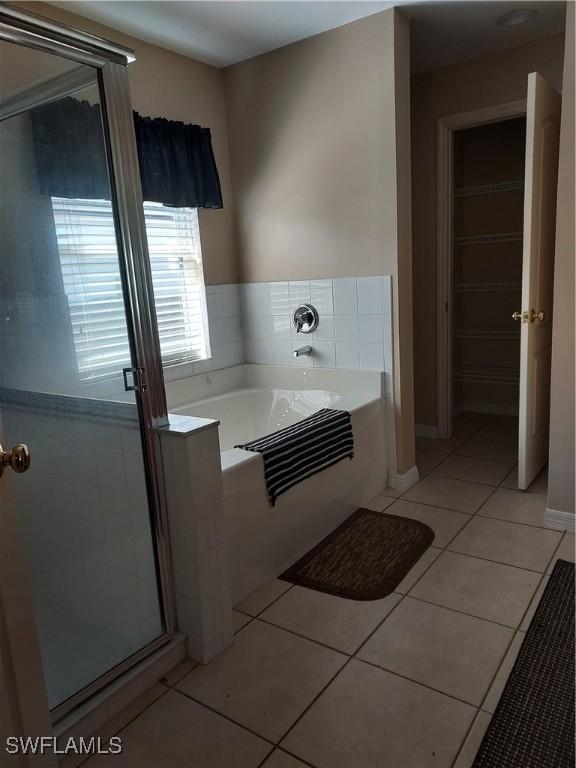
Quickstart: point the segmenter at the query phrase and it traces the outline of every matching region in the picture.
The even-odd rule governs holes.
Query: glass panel
[[[2,481],[21,521],[34,593],[36,615],[50,705],[57,706],[164,633],[138,417],[134,393],[124,391],[121,369],[132,365],[124,302],[118,299],[121,280],[114,230],[108,232],[104,254],[80,236],[75,217],[61,214],[62,200],[70,197],[111,200],[96,71],[43,53],[0,41],[0,418],[8,446],[22,441],[30,446],[32,462],[27,474],[6,473]],[[101,367],[101,350],[92,346],[90,330],[76,320],[84,312],[109,335],[109,364]],[[92,366],[100,375],[87,375]]]

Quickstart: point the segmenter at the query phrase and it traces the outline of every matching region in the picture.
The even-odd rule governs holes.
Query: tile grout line
[[[533,568],[529,568],[502,561],[496,560],[476,554],[472,554],[453,549],[450,549],[449,552],[460,555],[469,557],[486,562],[490,562],[495,564],[504,566],[540,575],[545,572],[536,570]],[[460,531],[462,531],[470,524],[467,522]]]
[[[261,616],[255,620],[267,625],[286,632],[294,636],[312,643],[328,650],[345,656],[348,658],[352,658],[354,654],[335,647],[318,640],[311,638],[296,631],[275,623]],[[390,594],[396,594],[395,592]]]
[[[306,759],[292,752],[285,747],[282,747],[278,744],[275,749],[286,754],[307,766],[310,768],[316,768],[316,766],[312,763]]]
[[[279,746],[283,741],[297,725],[316,702],[349,664],[355,657],[350,656],[347,657],[345,662],[322,688],[309,704],[292,724],[285,732],[279,740],[278,742]]]
[[[503,623],[458,609],[445,606],[441,604],[424,598],[418,597],[409,594],[405,596],[412,600],[420,602],[452,612],[461,615],[472,618],[515,632],[517,628]]]
[[[482,710],[478,707],[474,716],[469,726],[451,763],[450,764],[450,768],[454,768],[474,727],[474,726],[478,720]]]
[[[511,520],[506,518],[498,517],[491,515],[482,515],[479,509],[475,516],[483,517],[484,519],[488,519],[496,520],[502,522],[506,522],[515,525],[521,525],[528,528],[535,528],[539,530],[554,532],[559,533],[563,533],[566,531],[560,531],[541,525],[536,525],[531,523],[527,523],[522,521]],[[497,490],[501,489],[499,485]],[[521,491],[517,491],[518,493],[522,493]],[[530,495],[536,495],[535,493]]]
[[[436,504],[432,504],[421,501],[414,500],[405,498],[400,498],[394,499],[394,503],[398,501],[404,501],[405,503],[416,504],[422,506],[431,507],[440,511],[449,511],[467,515],[471,517],[475,515],[475,513],[466,512],[460,509],[456,509],[452,507],[441,506]],[[451,479],[449,478],[441,478],[444,479]],[[490,485],[485,487],[491,487]],[[468,482],[466,481],[460,481],[463,482]],[[389,507],[385,508],[388,509]]]
[[[243,616],[247,616],[250,620],[243,625],[240,629],[233,633],[234,636],[240,632],[244,629],[256,619],[258,619],[262,614],[265,611],[282,598],[296,586],[295,584],[290,584],[290,586],[281,594],[275,598],[262,609],[254,616],[247,614],[233,606],[232,610],[242,614]]]
[[[477,705],[451,694],[398,672],[365,659],[354,656],[350,659],[385,672],[422,687],[463,704],[476,710],[479,709],[479,705]]]
[[[272,746],[270,750],[260,762],[256,767],[257,768],[262,768],[275,751],[276,747]]]
[[[192,701],[202,707],[233,724],[270,745],[274,747],[276,746],[276,742],[267,737],[255,731],[251,728],[245,725],[240,723],[225,713],[216,709],[215,707],[193,696],[189,693],[167,683],[163,683],[170,690]]]

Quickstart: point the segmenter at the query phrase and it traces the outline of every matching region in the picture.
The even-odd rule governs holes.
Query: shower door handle
[[[128,367],[122,370],[123,379],[125,391],[134,391],[141,392],[146,389],[146,385],[144,382],[144,368]],[[128,378],[129,373],[132,377],[132,383],[129,385]]]
[[[6,451],[0,443],[0,478],[5,468],[10,466],[14,472],[19,473],[25,472],[29,469],[31,461],[30,455],[30,451],[27,445],[23,444],[16,444],[10,451]]]

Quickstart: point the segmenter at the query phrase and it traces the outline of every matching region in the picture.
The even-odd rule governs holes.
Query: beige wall
[[[392,274],[396,317],[396,398],[399,472],[405,471],[414,464],[412,425],[411,297],[409,103],[409,31],[407,23],[392,9],[227,68],[225,74],[232,176],[237,206],[237,228],[242,277],[246,282]]]
[[[575,204],[575,29],[575,8],[573,3],[568,3],[560,145],[554,291],[553,345],[552,360],[550,445],[549,454],[548,509],[561,512],[575,513]]]
[[[412,170],[414,317],[415,415],[417,424],[437,425],[436,355],[436,121],[440,117],[526,98],[528,72],[538,71],[557,89],[561,89],[563,58],[563,36],[556,35],[417,76],[412,81]]]
[[[143,115],[179,120],[203,125],[211,129],[214,149],[220,177],[224,202],[224,210],[201,210],[200,215],[201,235],[206,282],[210,284],[238,281],[238,266],[235,249],[233,202],[231,186],[222,70],[128,36],[90,20],[45,3],[24,1],[19,7],[87,31],[135,49],[136,61],[129,66],[129,77],[133,107]]]
[[[395,271],[396,191],[394,99],[394,14],[390,11],[333,30],[227,68],[225,74],[232,173],[238,213],[238,235],[243,277],[247,281],[315,278],[356,275],[367,276]]]

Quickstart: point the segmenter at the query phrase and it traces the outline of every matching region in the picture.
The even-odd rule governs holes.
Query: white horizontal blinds
[[[82,379],[92,379],[117,374],[131,363],[111,203],[107,201],[52,198],[52,203],[65,292],[68,298],[79,372]],[[154,203],[145,203],[144,208],[163,362],[167,364],[205,358],[209,354],[205,300],[197,213],[195,209],[173,209]]]
[[[112,207],[109,201],[52,198],[52,204],[65,293],[68,299],[79,373],[82,380],[119,373],[123,367],[130,366],[130,353],[119,267]]]
[[[163,364],[203,359],[208,356],[208,340],[206,306],[197,210],[188,208],[173,208],[146,202],[144,206],[147,235]]]

